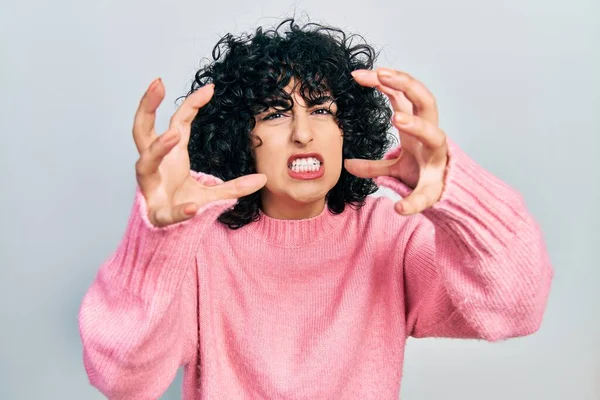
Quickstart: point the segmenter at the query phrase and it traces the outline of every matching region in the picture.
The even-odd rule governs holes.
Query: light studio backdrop
[[[597,0],[419,1],[291,1],[105,0],[89,1],[1,0],[0,7],[0,400],[99,399],[104,397],[88,384],[82,363],[77,318],[80,301],[101,264],[115,248],[122,235],[133,199],[135,150],[130,130],[137,102],[150,81],[160,75],[166,84],[167,97],[159,113],[159,125],[164,128],[175,107],[175,98],[186,93],[196,68],[223,33],[247,31],[258,25],[271,26],[290,14],[360,33],[381,52],[378,65],[404,70],[423,81],[438,99],[441,127],[475,160],[520,191],[543,228],[556,273],[546,316],[539,332],[532,336],[499,343],[438,339],[408,340],[401,397],[410,400],[450,399],[473,400],[600,400],[600,212],[600,169],[598,151],[600,144],[599,22],[600,4]],[[180,374],[163,399],[180,399]]]

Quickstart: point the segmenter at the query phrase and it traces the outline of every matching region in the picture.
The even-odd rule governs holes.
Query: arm
[[[179,366],[186,364],[196,352],[198,339],[197,302],[197,278],[195,262],[195,254],[205,229],[225,209],[234,204],[236,200],[220,200],[203,207],[192,219],[162,228],[154,227],[148,219],[146,202],[138,187],[135,201],[125,234],[116,251],[101,267],[96,278],[84,297],[79,314],[79,323],[84,352],[84,365],[91,383],[110,399],[157,399],[164,392],[172,381]],[[196,179],[208,184],[217,179],[207,175],[197,174]]]
[[[414,228],[406,243],[404,258],[404,279],[408,334],[417,337],[481,338],[492,341],[530,334],[539,329],[547,302],[553,273],[540,229],[527,210],[522,197],[501,181],[480,167],[450,141],[448,154],[449,158],[443,194],[438,202],[414,217]],[[378,183],[391,188],[405,198],[412,190],[394,177],[385,176],[377,178]],[[399,149],[388,154],[385,158],[395,158]]]
[[[388,153],[383,160],[346,160],[346,169],[355,175],[375,179],[378,184],[391,187],[403,197],[395,205],[396,212],[414,219],[416,226],[406,242],[404,262],[404,280],[409,334],[419,337],[434,336],[483,338],[491,341],[531,333],[539,327],[546,304],[553,274],[539,228],[527,210],[522,197],[501,181],[478,166],[450,141],[438,123],[437,103],[432,93],[419,81],[405,72],[382,68],[375,70],[353,70],[354,79],[361,85],[376,88],[389,97],[394,113],[392,124],[397,128],[402,146]]]

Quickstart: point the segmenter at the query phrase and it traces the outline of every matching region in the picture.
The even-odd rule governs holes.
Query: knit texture
[[[192,220],[164,228],[153,227],[148,220],[145,200],[138,188],[127,229],[115,253],[103,264],[82,302],[79,319],[85,367],[91,383],[110,399],[158,399],[169,386],[179,366],[184,366],[183,399],[398,399],[405,344],[407,337],[471,338],[495,341],[531,334],[540,328],[554,275],[540,230],[518,193],[478,165],[451,141],[445,186],[441,201],[419,215],[404,217],[395,213],[391,199],[369,197],[362,208],[347,207],[343,214],[333,215],[325,208],[319,216],[302,220],[277,220],[261,214],[259,220],[235,231],[215,221],[235,201],[220,201],[202,208]],[[411,190],[393,177],[380,177],[375,181],[405,197]],[[200,181],[215,181],[214,176],[192,173]],[[386,154],[387,159],[398,155],[399,147]]]

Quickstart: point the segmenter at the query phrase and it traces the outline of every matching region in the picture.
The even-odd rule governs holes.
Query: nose
[[[303,112],[294,114],[294,119],[292,131],[292,139],[295,144],[299,145],[304,146],[308,144],[314,140],[314,135],[310,123],[308,116]]]

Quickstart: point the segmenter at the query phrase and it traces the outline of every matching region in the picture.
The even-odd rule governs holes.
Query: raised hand
[[[253,193],[265,185],[267,177],[263,174],[251,174],[227,182],[209,186],[201,184],[191,176],[189,155],[187,148],[189,140],[191,123],[201,107],[208,103],[214,92],[214,86],[210,84],[198,89],[185,100],[172,117],[168,129],[162,135],[158,136],[155,129],[156,110],[164,98],[165,90],[162,80],[158,79],[151,84],[141,100],[135,116],[133,128],[133,137],[140,156],[136,164],[137,182],[148,204],[148,217],[153,226],[162,227],[192,218],[200,208],[211,202],[224,199],[235,199]]]
[[[445,171],[448,159],[448,147],[445,134],[438,126],[438,113],[435,98],[423,84],[404,72],[381,68],[377,70],[357,70],[352,73],[356,82],[363,86],[374,87],[389,97],[394,113],[391,123],[398,129],[402,150],[397,158],[388,160],[368,160],[350,159],[345,162],[346,169],[354,175],[365,178],[372,178],[380,176],[390,176],[398,179],[413,189],[408,196],[396,203],[395,209],[399,214],[406,215],[418,213],[430,207],[440,199],[444,186]]]

